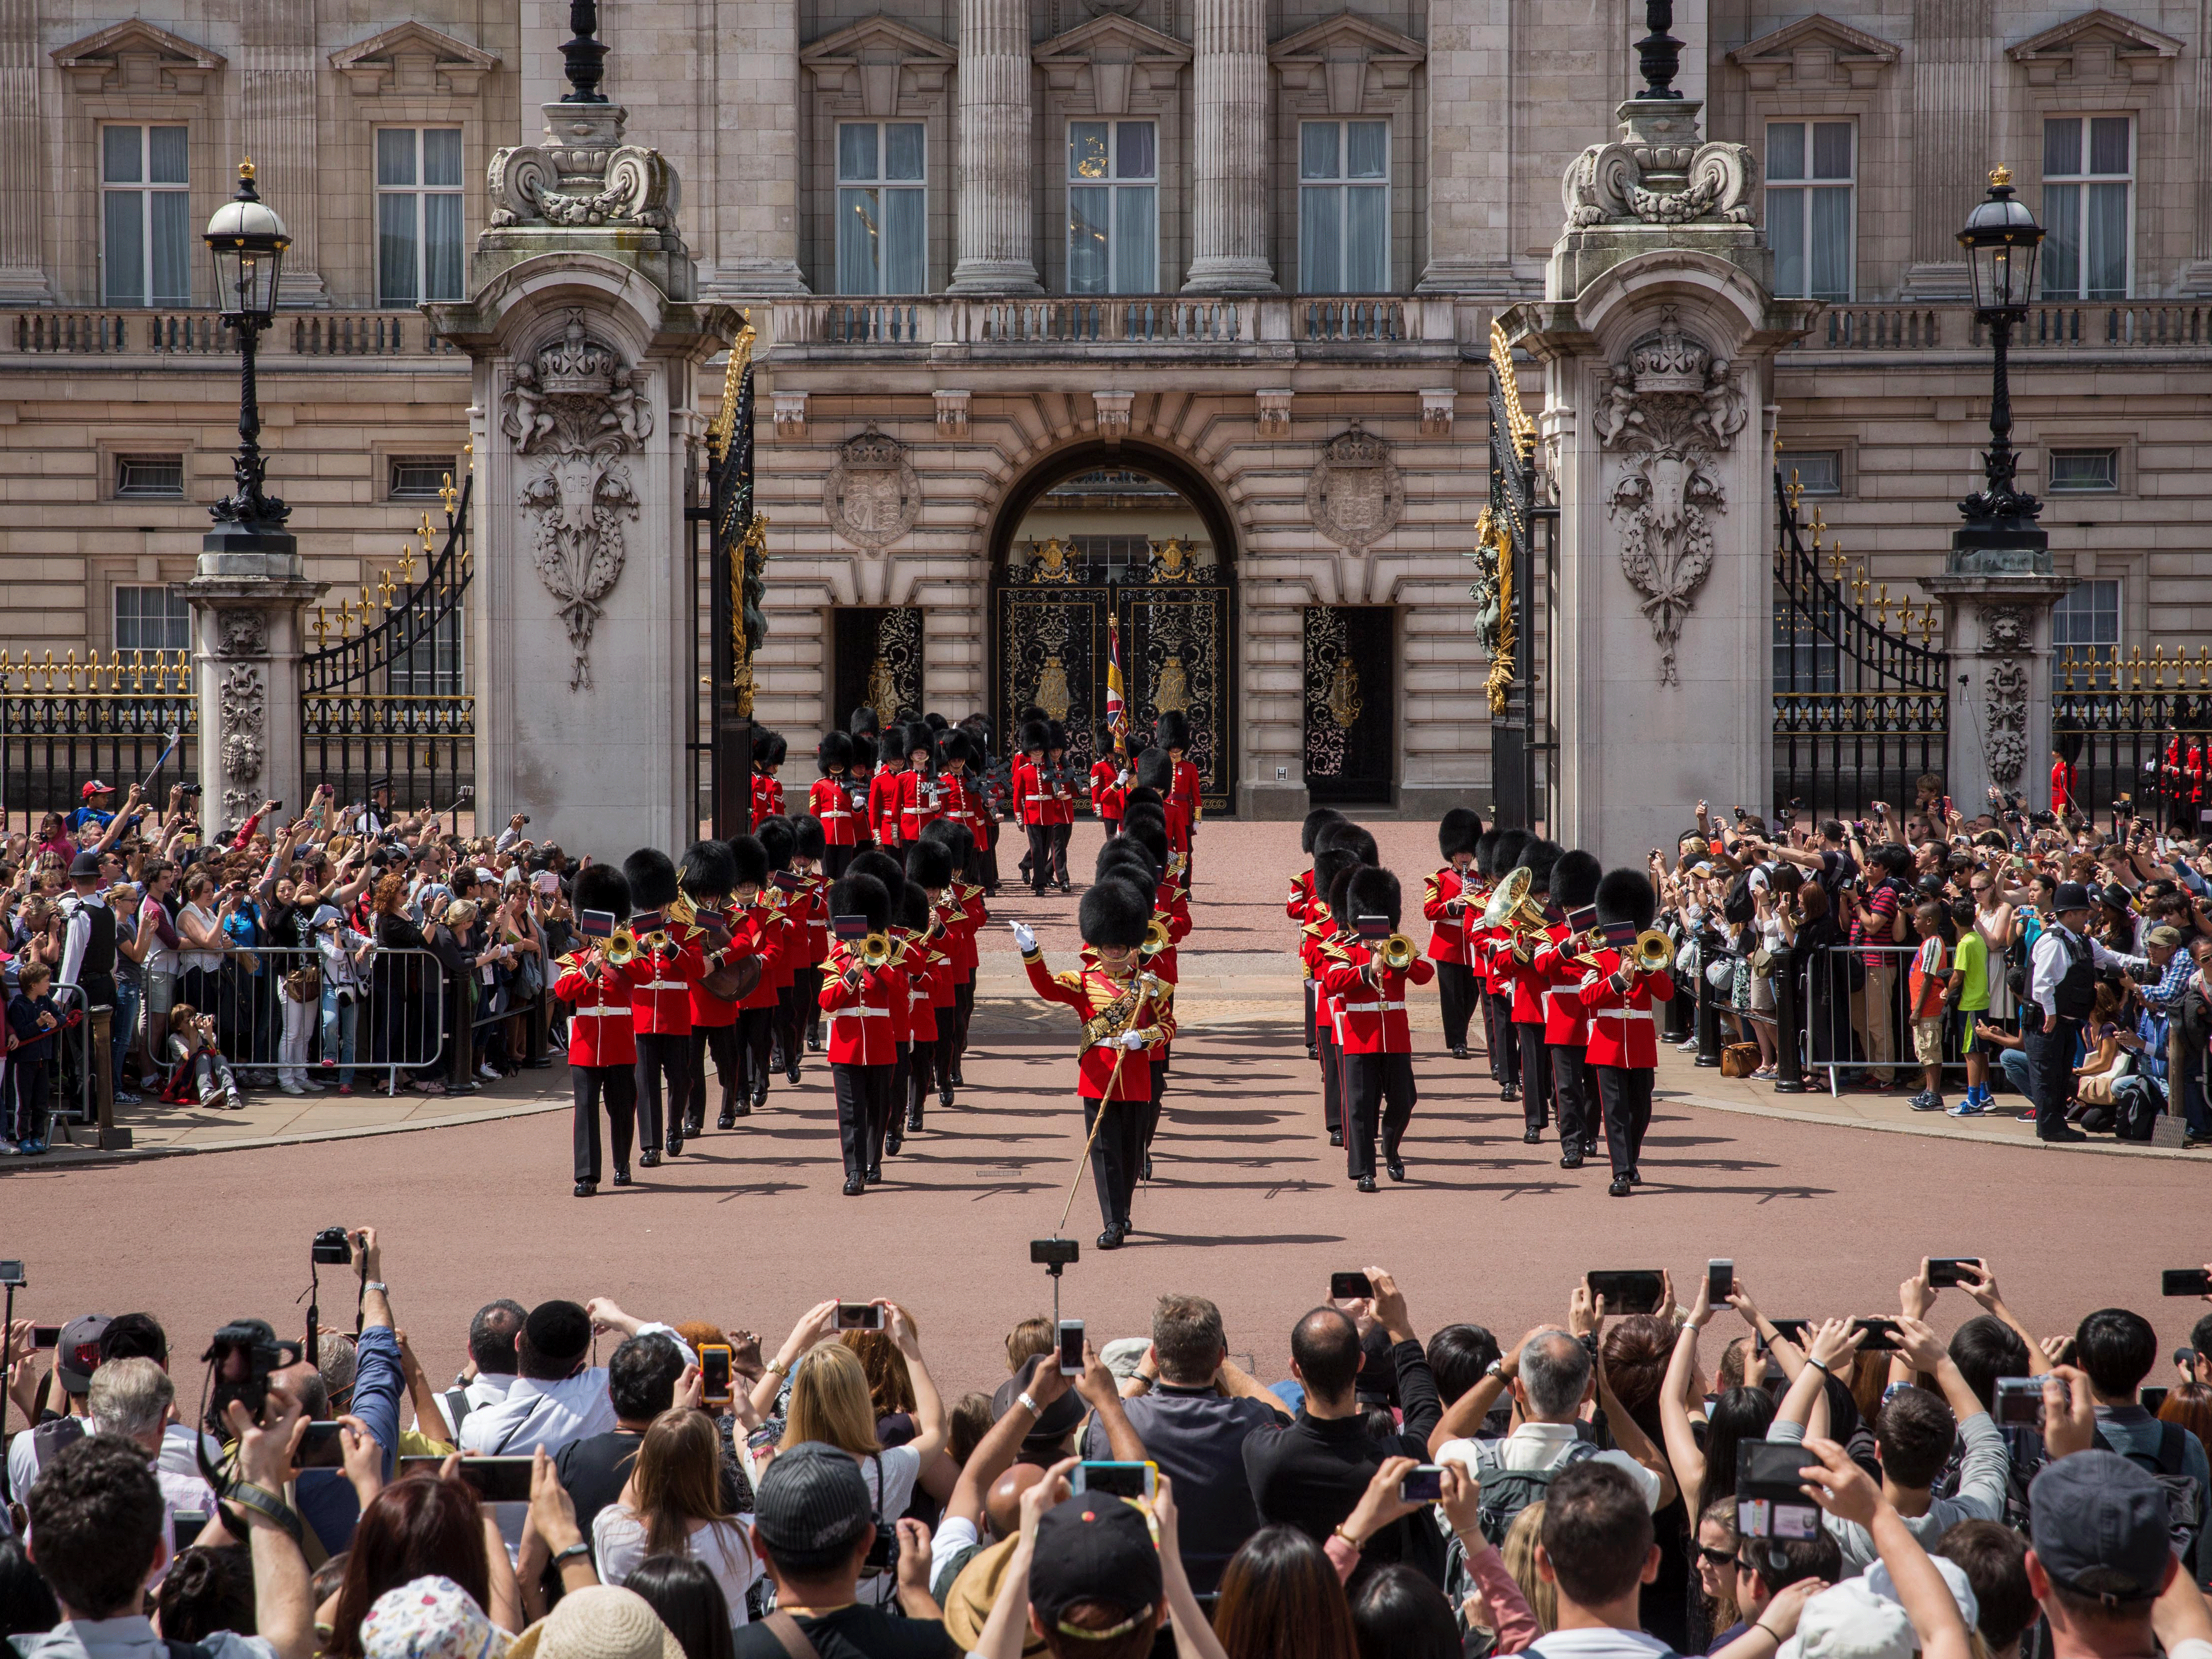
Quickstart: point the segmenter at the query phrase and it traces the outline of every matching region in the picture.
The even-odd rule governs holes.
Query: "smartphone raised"
[[[876,1331],[884,1328],[884,1309],[872,1303],[841,1303],[837,1306],[836,1316],[836,1328],[840,1331]]]
[[[1807,1336],[1814,1322],[1808,1319],[1789,1318],[1767,1321],[1778,1336],[1801,1348],[1805,1346]],[[1762,1334],[1757,1346],[1765,1352],[1770,1346]]]
[[[1069,1376],[1079,1376],[1085,1372],[1085,1321],[1063,1319],[1058,1324],[1058,1363],[1060,1374]]]
[[[51,1350],[58,1347],[63,1328],[59,1324],[33,1325],[33,1346],[38,1350]]]
[[[2009,1376],[1995,1379],[1991,1415],[1996,1425],[2040,1428],[2043,1421],[2044,1399],[2043,1379],[2036,1376]]]
[[[1734,1263],[1732,1259],[1711,1259],[1708,1263],[1707,1301],[1714,1309],[1726,1305],[1728,1297],[1734,1292]]]
[[[1799,1470],[1812,1461],[1800,1444],[1747,1440],[1738,1443],[1737,1510],[1739,1534],[1744,1536],[1807,1540],[1818,1537],[1821,1527],[1820,1510],[1807,1494]]]
[[[1601,1270],[1589,1272],[1586,1276],[1593,1298],[1603,1298],[1608,1316],[1656,1313],[1660,1310],[1664,1282],[1662,1274],[1657,1270]]]
[[[708,1407],[726,1405],[732,1401],[732,1347],[726,1344],[701,1344],[697,1350],[701,1374],[702,1402]]]
[[[1933,1289],[1949,1288],[1979,1281],[1982,1265],[1980,1258],[1956,1257],[1953,1258],[1930,1258],[1928,1262],[1929,1285]]]
[[[192,1546],[208,1523],[209,1516],[205,1513],[195,1511],[173,1511],[171,1516],[172,1534],[172,1555],[176,1554]]]
[[[335,1421],[311,1421],[306,1426],[293,1457],[294,1467],[301,1468],[337,1468],[343,1466],[343,1449],[341,1434],[343,1425]]]
[[[456,1468],[459,1478],[470,1485],[483,1502],[527,1502],[530,1498],[535,1458],[526,1455],[464,1456]],[[444,1457],[433,1455],[404,1456],[398,1460],[399,1473],[404,1475],[419,1473],[435,1474],[444,1463]]]
[[[2197,1268],[2164,1269],[2161,1275],[2161,1294],[2166,1297],[2199,1297],[2212,1295],[2212,1269]]]
[[[1884,1316],[1856,1318],[1852,1322],[1851,1329],[1865,1333],[1859,1351],[1863,1352],[1894,1352],[1899,1350],[1900,1325],[1898,1318]]]
[[[1333,1272],[1330,1279],[1329,1297],[1332,1301],[1367,1298],[1373,1296],[1372,1282],[1364,1272]]]
[[[1078,1464],[1071,1480],[1073,1492],[1095,1492],[1120,1498],[1149,1502],[1156,1496],[1158,1472],[1156,1464],[1150,1462],[1086,1461]]]
[[[1407,1473],[1401,1480],[1399,1492],[1400,1501],[1410,1503],[1439,1501],[1442,1495],[1442,1467],[1437,1465],[1419,1465]]]
[[[2170,1389],[2166,1386],[2142,1387],[2139,1392],[2139,1403],[2155,1418],[2170,1396]]]

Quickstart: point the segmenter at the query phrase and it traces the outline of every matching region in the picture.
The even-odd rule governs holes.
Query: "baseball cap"
[[[1049,1462],[1055,1461],[1066,1437],[1080,1425],[1088,1409],[1072,1389],[1048,1405],[1021,1442],[1021,1461]],[[1000,1385],[992,1398],[992,1419],[996,1423],[1015,1407],[1020,1395],[1029,1389],[1040,1365],[1046,1363],[1057,1364],[1056,1352],[1031,1357],[1017,1374]]]
[[[855,1459],[839,1449],[821,1442],[803,1442],[776,1455],[763,1474],[756,1492],[755,1519],[762,1539],[769,1547],[805,1554],[854,1543],[870,1522],[871,1511],[868,1491]]]
[[[88,799],[97,794],[113,792],[113,786],[97,779],[85,782],[81,791],[82,798]]]
[[[1057,1624],[1066,1609],[1078,1602],[1096,1601],[1129,1610],[1129,1620],[1117,1630],[1060,1626],[1066,1633],[1097,1640],[1123,1633],[1161,1599],[1164,1583],[1158,1553],[1144,1513],[1127,1501],[1107,1494],[1086,1492],[1071,1496],[1039,1517],[1030,1570],[1030,1601],[1042,1620]]]
[[[100,1363],[100,1342],[112,1318],[101,1313],[78,1316],[64,1325],[56,1350],[55,1374],[62,1388],[69,1394],[81,1395],[88,1392],[92,1373]]]
[[[2052,907],[2054,913],[2063,913],[2071,910],[2085,910],[2091,908],[2092,901],[2087,887],[2080,882],[2061,882],[2057,888]]]
[[[2169,1540],[2165,1491],[2150,1474],[2114,1452],[2090,1449],[2048,1463],[2030,1486],[2031,1543],[2037,1559],[2058,1588],[2114,1606],[2129,1601],[2149,1601],[2160,1592],[2175,1559]]]
[[[2147,945],[2166,946],[2178,946],[2181,941],[2179,930],[2170,926],[2162,924],[2148,929],[2144,939]]]

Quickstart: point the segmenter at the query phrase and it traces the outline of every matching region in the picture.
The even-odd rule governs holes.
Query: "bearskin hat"
[[[1601,864],[1592,853],[1578,848],[1564,852],[1554,864],[1550,877],[1550,895],[1564,911],[1583,909],[1594,901],[1603,872]]]
[[[755,732],[753,742],[753,758],[757,764],[768,768],[781,765],[787,752],[787,744],[781,734],[770,730],[759,730]]]
[[[1057,720],[1050,720],[1047,722],[1046,740],[1047,750],[1064,750],[1067,745],[1066,732],[1063,724]]]
[[[1040,706],[1032,702],[1023,706],[1016,712],[1015,718],[1018,726],[1024,726],[1048,719],[1045,710]]]
[[[658,909],[673,902],[678,896],[678,876],[674,863],[665,853],[653,848],[640,848],[625,859],[623,868],[634,906],[641,909]]]
[[[1152,914],[1151,896],[1130,881],[1109,878],[1088,887],[1081,899],[1079,914],[1079,929],[1084,941],[1097,948],[1134,949],[1142,944]]]
[[[933,761],[936,752],[936,735],[926,722],[910,722],[902,726],[902,754],[910,760],[915,753],[926,751]]]
[[[964,825],[939,817],[925,827],[922,837],[942,846],[952,860],[954,875],[957,877],[967,870],[975,846],[971,831]]]
[[[1632,927],[1639,930],[1650,929],[1656,912],[1656,900],[1648,876],[1636,868],[1624,866],[1606,872],[1596,886],[1594,901],[1600,927]]]
[[[1360,869],[1366,867],[1355,862],[1342,862],[1332,865],[1325,893],[1331,916],[1340,927],[1349,927],[1352,922],[1349,889],[1353,878]]]
[[[727,845],[732,859],[730,892],[746,886],[758,888],[766,886],[770,871],[769,856],[761,840],[754,835],[742,835],[731,839]]]
[[[1146,878],[1155,889],[1160,878],[1160,870],[1141,843],[1127,836],[1115,836],[1102,843],[1094,866],[1094,879],[1103,879],[1110,870],[1142,871],[1147,872]]]
[[[1332,844],[1317,848],[1313,866],[1316,894],[1326,903],[1330,902],[1330,896],[1338,880],[1348,872],[1361,866],[1361,860],[1352,852]]]
[[[1164,799],[1171,788],[1174,775],[1174,763],[1164,748],[1157,746],[1146,749],[1138,757],[1135,771],[1139,784],[1158,793]]]
[[[1440,854],[1448,861],[1459,854],[1474,853],[1480,836],[1484,833],[1480,817],[1469,809],[1455,807],[1448,811],[1440,821],[1437,833]]]
[[[1047,746],[1048,732],[1047,724],[1042,721],[1034,720],[1024,723],[1019,729],[1017,741],[1019,750],[1024,754],[1042,752]]]
[[[576,875],[574,890],[574,906],[579,913],[587,910],[611,913],[618,921],[629,916],[631,909],[630,888],[623,871],[612,866],[594,864],[584,866]]]
[[[1401,892],[1400,880],[1388,870],[1363,864],[1353,870],[1347,884],[1346,896],[1351,914],[1346,920],[1355,921],[1361,915],[1385,915],[1395,932],[1401,915]]]
[[[958,760],[971,772],[980,769],[982,759],[980,748],[971,735],[962,728],[949,726],[938,734],[937,752],[940,765]]]
[[[1510,829],[1500,832],[1493,850],[1492,873],[1501,878],[1516,867],[1523,853],[1536,839],[1529,831],[1518,829]]]
[[[880,754],[878,738],[869,733],[854,734],[851,739],[853,757],[850,769],[860,775],[872,774],[879,764]]]
[[[933,733],[940,733],[950,728],[951,723],[941,713],[931,711],[924,714],[922,723]]]
[[[823,855],[826,845],[826,837],[821,822],[811,815],[801,815],[792,820],[797,853],[800,857],[818,861]]]
[[[1477,836],[1474,845],[1474,868],[1479,875],[1486,878],[1493,877],[1496,873],[1495,856],[1499,840],[1504,832],[1493,828],[1484,831]]]
[[[1133,822],[1125,819],[1121,838],[1133,842],[1145,851],[1158,871],[1165,872],[1169,852],[1166,833],[1162,824],[1140,818]]]
[[[1324,830],[1316,839],[1316,851],[1328,848],[1340,848],[1350,852],[1356,862],[1370,865],[1379,864],[1378,848],[1374,836],[1362,826],[1347,820]]]
[[[684,854],[679,870],[680,883],[685,894],[695,902],[717,901],[727,896],[735,885],[735,866],[728,843],[720,841],[703,840],[695,843]]]
[[[891,923],[916,935],[926,933],[931,921],[931,905],[927,895],[920,884],[909,880],[902,882],[892,901]]]
[[[1316,838],[1321,832],[1333,823],[1343,821],[1342,814],[1331,807],[1320,807],[1310,811],[1305,817],[1301,829],[1300,843],[1302,853],[1310,856],[1316,849]]]
[[[1131,808],[1147,807],[1164,811],[1164,802],[1158,792],[1138,783],[1125,792],[1124,799],[1125,812]]]
[[[872,706],[864,704],[855,708],[848,718],[847,729],[849,735],[854,738],[879,733],[882,729],[880,713]]]
[[[1532,839],[1522,849],[1517,860],[1517,867],[1527,867],[1530,872],[1530,893],[1548,895],[1553,872],[1564,850],[1555,841]]]
[[[855,854],[848,865],[847,874],[867,874],[884,883],[888,890],[891,884],[907,879],[902,867],[897,857],[878,848],[870,848]]]
[[[767,854],[770,872],[786,870],[796,849],[796,838],[790,819],[781,817],[769,817],[754,826],[754,834]]]
[[[849,768],[853,760],[854,745],[851,736],[841,732],[832,731],[824,734],[817,746],[817,757],[821,771],[826,775],[835,769]]]
[[[1163,711],[1155,720],[1153,743],[1164,751],[1179,749],[1188,752],[1190,747],[1189,725],[1187,717],[1180,711]]]
[[[951,854],[943,842],[925,837],[905,849],[905,878],[927,889],[942,889],[950,884],[953,871]]]
[[[884,884],[872,876],[848,874],[833,884],[830,896],[830,907],[832,916],[860,915],[866,917],[871,932],[882,932],[890,923],[890,899]]]

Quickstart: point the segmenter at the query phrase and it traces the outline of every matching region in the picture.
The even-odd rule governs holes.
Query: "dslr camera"
[[[348,1230],[342,1226],[333,1226],[319,1231],[314,1237],[311,1249],[311,1262],[315,1265],[349,1265],[352,1261],[352,1246]]]
[[[210,1365],[213,1387],[209,1420],[217,1432],[228,1432],[227,1407],[233,1399],[242,1402],[257,1421],[263,1418],[271,1372],[299,1363],[302,1353],[299,1343],[276,1340],[271,1327],[256,1317],[231,1322],[215,1333],[203,1359]]]

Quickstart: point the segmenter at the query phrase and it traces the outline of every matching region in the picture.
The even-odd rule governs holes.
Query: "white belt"
[[[870,1006],[841,1009],[834,1012],[833,1018],[861,1017],[889,1017],[891,1012],[887,1008],[879,1008]]]
[[[576,1007],[572,1012],[572,1018],[631,1018],[632,1010],[628,1006],[591,1006]]]
[[[841,818],[851,816],[850,809],[842,808],[824,808],[818,816],[824,819]]]
[[[1101,1040],[1087,1046],[1095,1048],[1107,1050],[1120,1050],[1122,1047],[1118,1036]]]
[[[1589,1017],[1592,1020],[1612,1019],[1651,1023],[1655,1018],[1650,1009],[1626,1008],[1607,1008],[1591,1011]]]
[[[647,991],[687,990],[690,988],[684,981],[663,981],[656,980],[647,982],[637,988]]]
[[[1403,1011],[1407,1005],[1401,1000],[1352,1004],[1349,1003],[1340,1005],[1342,1012],[1374,1012]]]

